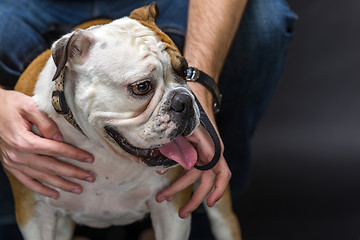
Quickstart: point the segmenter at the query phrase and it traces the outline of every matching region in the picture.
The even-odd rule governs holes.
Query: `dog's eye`
[[[149,92],[152,88],[152,86],[150,82],[151,81],[145,81],[143,82],[142,82],[131,85],[132,92],[136,95],[144,95]]]

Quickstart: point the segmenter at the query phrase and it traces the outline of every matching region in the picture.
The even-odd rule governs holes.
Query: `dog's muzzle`
[[[170,134],[170,139],[175,139],[178,135],[182,135],[187,136],[193,131],[196,126],[196,121],[194,120],[195,116],[194,103],[192,98],[189,94],[182,91],[178,91],[173,96],[170,101],[170,106],[168,110],[167,110],[169,115],[172,122],[176,123],[178,127],[175,131]]]
[[[183,93],[179,92],[181,93],[176,93],[173,97],[171,101],[171,109],[175,114],[177,116],[180,118],[188,118],[193,117],[194,113],[193,104],[192,98],[187,94]]]
[[[199,121],[197,116],[193,97],[187,92],[181,89],[178,89],[168,94],[166,101],[162,103],[162,107],[158,114],[163,115],[168,115],[170,120],[176,126],[166,137],[171,141],[164,145],[154,148],[145,149],[134,146],[129,143],[123,135],[114,128],[110,126],[105,126],[104,128],[107,134],[125,151],[130,154],[138,157],[148,166],[158,166],[169,167],[178,163],[186,169],[190,169],[196,162],[196,151],[186,139],[185,136],[189,135],[196,127]]]
[[[176,164],[176,162],[168,158],[161,154],[160,150],[158,148],[146,149],[136,147],[132,145],[117,131],[113,128],[109,126],[105,126],[104,128],[107,133],[123,150],[132,155],[136,156],[140,158],[142,162],[146,163],[149,167],[157,166],[170,167]]]

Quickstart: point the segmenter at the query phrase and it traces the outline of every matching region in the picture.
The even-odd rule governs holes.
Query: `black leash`
[[[214,114],[217,114],[220,110],[220,108],[222,100],[222,96],[218,88],[216,83],[213,78],[212,78],[204,72],[194,67],[188,67],[186,71],[186,80],[188,81],[197,82],[201,84],[209,90],[213,97],[214,101],[213,107],[214,111]]]
[[[208,132],[212,139],[214,143],[215,148],[215,152],[213,157],[211,161],[207,164],[202,166],[195,165],[195,168],[202,171],[210,170],[212,168],[217,164],[220,158],[221,152],[221,147],[220,140],[211,122],[205,112],[203,108],[197,98],[195,97],[196,102],[200,111],[200,122]]]
[[[214,106],[213,104],[215,114],[219,112],[221,103],[221,99],[222,97],[216,84],[213,78],[198,69],[194,67],[188,67],[186,74],[186,81],[194,81],[199,83],[206,87],[210,91],[213,96],[214,100]],[[211,137],[214,143],[215,152],[213,157],[211,161],[207,164],[202,166],[195,165],[195,168],[202,171],[210,170],[212,168],[217,164],[220,158],[221,154],[221,145],[219,137],[212,124],[200,103],[198,99],[195,97],[196,102],[200,112],[200,122],[204,127],[207,131]]]

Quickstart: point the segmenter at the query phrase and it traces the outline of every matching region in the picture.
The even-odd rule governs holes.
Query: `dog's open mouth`
[[[158,166],[169,167],[179,163],[184,169],[188,170],[192,168],[195,164],[197,160],[197,155],[196,151],[188,141],[183,136],[179,136],[172,142],[168,144],[161,146],[157,148],[153,148],[145,149],[136,147],[132,145],[117,131],[113,127],[105,126],[104,128],[108,135],[124,150],[130,154],[141,158],[142,161],[149,166]]]

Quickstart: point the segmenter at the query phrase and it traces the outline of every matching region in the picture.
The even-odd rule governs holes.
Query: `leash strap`
[[[202,166],[195,165],[195,168],[202,171],[210,170],[212,168],[217,164],[220,158],[221,152],[221,147],[220,140],[211,122],[205,112],[198,99],[195,97],[196,102],[198,106],[200,113],[200,122],[208,132],[212,139],[214,143],[215,148],[215,152],[213,157],[211,161],[207,164]]]
[[[222,96],[214,79],[212,78],[204,72],[194,67],[188,67],[186,71],[186,80],[189,81],[197,82],[201,84],[209,90],[213,97],[214,101],[213,107],[214,111],[214,114],[217,114],[220,110],[221,103],[222,99]]]
[[[214,101],[213,110],[214,108],[214,114],[219,113],[222,97],[216,83],[213,78],[208,75],[200,70],[194,67],[188,67],[186,71],[186,81],[194,81],[200,83],[210,91],[213,97]],[[212,159],[208,164],[201,166],[195,165],[194,167],[199,170],[204,171],[209,170],[215,166],[218,162],[220,158],[221,154],[221,146],[219,137],[212,124],[196,96],[195,95],[195,100],[199,109],[200,113],[200,122],[208,132],[214,143],[215,151],[214,155]]]

